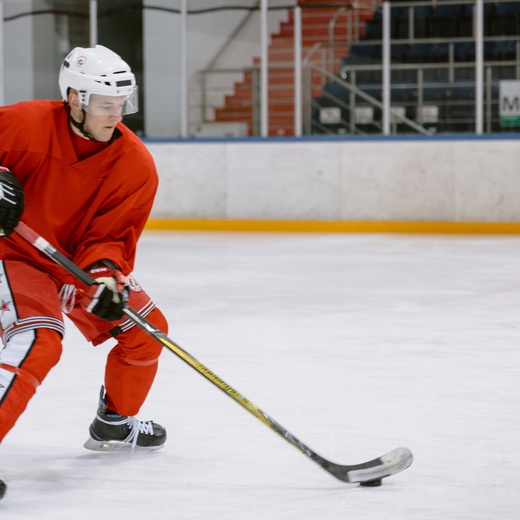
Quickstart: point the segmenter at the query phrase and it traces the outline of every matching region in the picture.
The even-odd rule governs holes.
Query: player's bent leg
[[[128,449],[137,450],[155,450],[161,448],[166,440],[166,431],[162,426],[151,421],[141,421],[135,418],[146,398],[156,375],[159,356],[162,350],[162,346],[142,330],[135,326],[117,336],[118,343],[111,351],[108,357],[105,375],[106,395],[102,389],[96,417],[90,427],[90,437],[84,445],[88,449],[99,451]],[[156,307],[146,318],[161,330],[167,331],[167,323],[161,312]]]
[[[27,330],[10,336],[4,348],[0,353],[0,442],[9,432],[25,409],[29,401],[35,393],[37,388],[51,369],[59,360],[62,351],[61,336],[57,331],[45,328]]]
[[[162,345],[145,332],[136,326],[117,336],[118,343],[108,355],[105,373],[106,401],[107,399],[108,410],[129,416],[136,415],[144,402],[153,383],[158,367],[158,360],[163,348]],[[154,308],[147,317],[152,324],[166,333],[168,329],[166,320],[158,308]]]

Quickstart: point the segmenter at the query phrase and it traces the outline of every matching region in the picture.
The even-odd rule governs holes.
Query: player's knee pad
[[[109,355],[118,357],[127,364],[139,366],[147,366],[156,364],[163,348],[162,344],[147,333],[135,325],[131,329],[117,337],[118,343]],[[159,309],[155,308],[147,315],[147,320],[151,322],[154,326],[166,333],[168,326],[166,319]]]

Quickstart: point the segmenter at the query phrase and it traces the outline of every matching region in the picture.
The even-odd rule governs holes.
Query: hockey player
[[[153,159],[139,138],[122,124],[122,116],[138,111],[136,80],[130,68],[117,54],[98,44],[93,48],[74,48],[64,60],[58,77],[62,101],[28,101],[0,108],[0,285],[0,323],[4,348],[0,352],[0,442],[9,432],[48,373],[60,358],[64,331],[63,314],[67,315],[90,343],[97,345],[112,337],[118,342],[109,352],[97,413],[90,427],[86,448],[96,450],[128,448],[141,450],[162,448],[166,439],[165,428],[151,421],[142,421],[135,418],[146,398],[156,373],[162,346],[122,316],[126,301],[162,331],[168,332],[164,316],[132,276],[137,242],[150,213],[158,182]],[[22,239],[14,230],[22,215],[26,223],[97,280],[97,285],[85,289],[63,269]]]

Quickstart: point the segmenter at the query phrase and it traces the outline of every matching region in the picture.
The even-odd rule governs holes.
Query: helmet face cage
[[[98,115],[124,115],[138,112],[138,88],[136,84],[135,77],[127,63],[112,51],[101,45],[97,45],[93,48],[74,48],[65,59],[60,70],[59,81],[60,90],[63,101],[68,102],[69,88],[78,91],[82,107],[86,112]]]

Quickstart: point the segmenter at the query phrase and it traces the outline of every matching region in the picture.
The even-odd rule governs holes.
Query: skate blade
[[[164,444],[157,446],[142,446],[136,445],[134,448],[131,443],[127,443],[118,441],[100,441],[90,438],[84,443],[84,448],[92,451],[103,452],[133,453],[156,451],[162,448]]]

